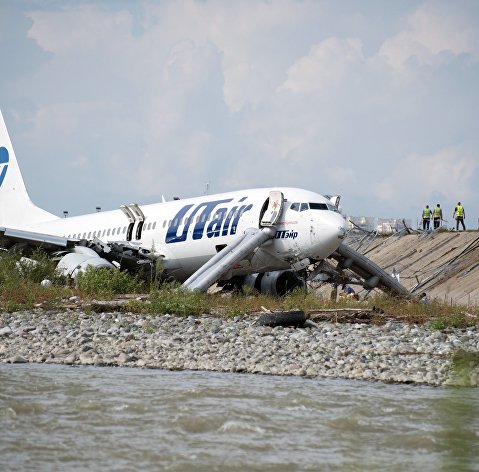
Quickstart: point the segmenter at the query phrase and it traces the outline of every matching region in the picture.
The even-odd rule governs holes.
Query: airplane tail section
[[[58,217],[34,205],[30,199],[25,186],[1,111],[0,112],[0,227],[14,227],[20,229],[38,223],[58,218]]]

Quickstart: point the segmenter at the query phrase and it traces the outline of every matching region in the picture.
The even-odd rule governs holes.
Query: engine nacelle
[[[282,270],[256,274],[253,274],[246,276],[243,283],[248,286],[253,288],[263,294],[267,294],[275,296],[282,296],[295,288],[304,286],[304,281],[299,277],[295,271],[291,270]]]
[[[102,258],[94,251],[85,247],[75,247],[75,252],[68,253],[62,257],[57,266],[57,270],[63,275],[73,278],[77,276],[79,272],[84,271],[89,266],[100,268],[115,268],[115,266],[107,260]]]

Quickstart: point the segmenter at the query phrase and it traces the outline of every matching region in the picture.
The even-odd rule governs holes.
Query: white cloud
[[[431,155],[411,155],[401,160],[388,172],[386,177],[372,189],[377,198],[394,207],[401,206],[412,206],[421,202],[428,202],[432,195],[448,196],[453,199],[458,197],[464,201],[475,199],[477,194],[475,179],[474,175],[479,166],[479,162],[475,153],[462,146],[445,148]]]
[[[317,91],[326,91],[332,87],[336,87],[337,82],[343,79],[348,70],[348,67],[362,61],[363,57],[361,49],[361,43],[358,39],[352,38],[341,40],[337,38],[329,38],[312,47],[310,52],[307,56],[300,59],[288,69],[286,80],[280,89],[290,90],[294,93],[313,93]]]
[[[409,61],[414,60],[419,65],[432,65],[439,64],[445,61],[447,57],[441,52],[455,56],[462,54],[469,54],[472,60],[477,61],[479,57],[477,24],[471,21],[457,3],[441,4],[437,2],[427,2],[419,7],[409,19],[407,28],[396,35],[385,40],[380,49],[379,53],[389,65],[398,71],[405,72]]]
[[[68,54],[73,51],[94,52],[100,43],[118,48],[124,47],[127,43],[132,24],[131,14],[124,10],[113,13],[90,5],[82,5],[70,9],[66,8],[60,11],[33,11],[26,15],[34,22],[27,35],[33,39],[45,50],[54,54]],[[118,35],[121,30],[124,35]],[[114,44],[111,39],[115,38]],[[118,42],[123,37],[122,41]]]

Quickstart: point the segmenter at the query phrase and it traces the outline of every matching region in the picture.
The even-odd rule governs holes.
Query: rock
[[[133,359],[130,356],[124,353],[121,353],[117,358],[117,362],[120,364],[124,364],[129,362]]]
[[[1,329],[0,330],[0,336],[10,336],[12,333],[12,329],[8,326]]]
[[[73,364],[76,360],[76,356],[75,354],[71,354],[64,359],[64,363],[68,365],[69,365]]]
[[[17,355],[10,358],[10,363],[15,364],[24,363],[28,363],[29,361],[23,357],[19,355]]]
[[[446,332],[432,331],[423,326],[412,326],[389,322],[382,326],[320,322],[312,329],[298,329],[287,327],[260,327],[241,317],[229,320],[208,316],[183,318],[170,315],[140,315],[104,312],[97,315],[55,311],[29,310],[11,314],[0,313],[0,362],[29,362],[16,353],[27,353],[30,362],[94,365],[120,365],[177,370],[185,369],[242,372],[256,372],[261,374],[334,377],[379,380],[388,382],[421,383],[444,386],[450,374],[452,354],[459,348],[478,353],[479,344],[476,327],[463,330],[452,328]],[[468,384],[477,385],[478,371],[473,369],[466,379]]]

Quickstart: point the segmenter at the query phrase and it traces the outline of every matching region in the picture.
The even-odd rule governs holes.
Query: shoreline
[[[425,327],[389,321],[382,325],[321,322],[307,328],[272,327],[254,325],[255,318],[250,316],[226,319],[209,315],[182,317],[171,315],[144,315],[129,313],[109,312],[88,314],[82,311],[46,311],[37,309],[12,313],[0,313],[0,363],[51,363],[72,365],[120,366],[172,370],[200,370],[314,377],[327,377],[437,386],[448,385],[479,386],[479,329],[475,326],[463,329],[453,328],[433,331]],[[475,360],[459,370],[452,365],[453,355],[459,350],[472,352]]]

